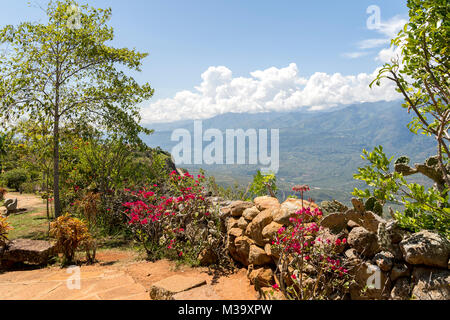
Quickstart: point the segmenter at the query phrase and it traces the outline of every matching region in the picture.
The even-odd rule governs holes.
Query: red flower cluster
[[[291,218],[292,227],[288,228],[283,227],[278,230],[276,238],[272,243],[273,245],[288,255],[293,255],[311,263],[323,266],[327,270],[333,272],[338,272],[341,276],[349,271],[340,265],[340,259],[333,258],[334,252],[334,248],[346,244],[347,239],[338,239],[333,243],[328,239],[321,239],[318,235],[321,228],[318,223],[324,213],[318,208],[312,209],[308,207],[300,210],[296,212],[296,216]]]
[[[207,210],[207,205],[206,200],[202,194],[204,189],[203,184],[205,177],[199,174],[196,178],[190,174],[178,175],[176,171],[170,173],[170,181],[169,192],[166,187],[162,188],[157,185],[152,185],[137,191],[132,191],[128,189],[123,190],[130,195],[131,200],[122,204],[125,208],[124,212],[128,218],[128,223],[131,229],[144,244],[150,243],[159,245],[160,240],[164,239],[166,248],[175,250],[180,249],[180,244],[177,245],[179,235],[184,232],[184,228],[180,223],[177,215],[181,216],[202,214],[207,217],[210,213]],[[184,255],[182,250],[177,251],[179,256]],[[161,193],[168,192],[171,196]]]
[[[308,191],[310,191],[310,187],[307,185],[296,185],[291,189],[296,192],[300,192],[302,193]]]

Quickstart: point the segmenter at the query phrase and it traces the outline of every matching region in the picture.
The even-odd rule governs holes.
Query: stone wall
[[[366,211],[363,203],[356,199],[351,199],[354,207],[350,209],[342,205],[334,205],[335,210],[342,210],[326,214],[320,222],[322,229],[320,236],[333,242],[337,239],[348,238],[347,244],[342,247],[341,258],[353,266],[350,271],[355,281],[351,286],[347,298],[352,299],[393,299],[397,300],[418,299],[429,300],[450,299],[450,242],[444,237],[434,232],[426,231],[411,233],[398,227],[394,220],[385,220],[371,211]],[[283,226],[289,226],[289,218],[302,208],[302,201],[297,199],[288,199],[281,204],[275,197],[256,197],[253,202],[235,201],[220,209],[220,214],[227,231],[227,245],[229,253],[234,260],[247,267],[249,280],[253,284],[257,283],[265,292],[275,283],[274,272],[279,257],[271,248],[271,243],[277,231]],[[316,208],[316,204],[303,201],[304,207]],[[323,212],[331,212],[329,208]]]

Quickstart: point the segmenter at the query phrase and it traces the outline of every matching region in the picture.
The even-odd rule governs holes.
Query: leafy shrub
[[[318,223],[322,216],[322,212],[317,208],[313,210],[309,207],[296,211],[296,217],[291,218],[292,225],[287,228],[283,227],[278,231],[275,239],[272,243],[273,251],[281,253],[277,266],[280,276],[279,280],[281,287],[275,284],[274,289],[281,290],[287,298],[298,300],[321,299],[343,299],[351,283],[351,277],[349,273],[349,267],[344,264],[337,251],[337,247],[345,245],[346,239],[338,239],[335,243],[331,243],[329,239],[325,240],[318,237],[320,228]],[[314,275],[309,271],[305,270],[314,270]]]
[[[255,197],[269,195],[273,196],[271,197],[276,197],[277,186],[276,185],[276,176],[273,174],[262,174],[259,169],[255,175],[254,174],[253,180],[250,186],[249,191],[251,195],[251,200]]]
[[[6,172],[3,175],[3,179],[6,183],[7,187],[14,189],[17,191],[20,191],[20,186],[28,180],[28,175],[26,170],[21,168],[17,168]]]
[[[143,245],[150,259],[154,259],[163,254],[169,257],[186,259],[192,261],[196,261],[199,254],[205,250],[211,250],[219,259],[224,257],[225,240],[219,229],[219,219],[216,212],[211,211],[203,194],[205,178],[202,174],[195,177],[187,172],[183,175],[179,175],[174,170],[170,175],[170,184],[168,193],[172,196],[165,195],[162,188],[155,184],[137,191],[126,190],[133,200],[123,203],[128,226],[137,241]]]
[[[64,255],[64,262],[69,263],[73,261],[77,249],[81,246],[85,247],[88,260],[91,260],[95,255],[95,251],[92,256],[89,251],[92,238],[88,230],[87,224],[82,220],[72,217],[67,213],[59,217],[50,224],[50,236],[56,239],[56,249]]]
[[[19,188],[19,191],[26,193],[35,193],[36,187],[36,183],[34,182],[24,182],[26,183],[22,183]]]
[[[6,217],[4,217],[0,216],[0,245],[3,246],[8,240],[7,235],[9,231],[13,229],[9,224]]]
[[[404,176],[416,173],[429,173],[438,172],[436,168],[436,164],[433,157],[427,160],[425,164],[416,166],[416,168],[412,168],[408,166],[409,161],[406,157],[402,157],[395,161],[394,171],[392,172],[391,163],[393,159],[392,157],[388,159],[380,145],[371,152],[363,150],[363,158],[369,162],[369,165],[358,169],[358,174],[353,175],[355,179],[364,181],[372,188],[363,190],[355,188],[352,194],[361,198],[370,199],[379,205],[383,206],[390,202],[404,206],[404,211],[391,211],[391,215],[398,221],[400,226],[415,232],[425,229],[438,231],[450,238],[450,209],[448,188],[444,188],[434,187],[428,188],[417,183],[408,183]]]
[[[4,188],[0,187],[0,201],[3,201],[6,193],[7,193],[7,190]]]

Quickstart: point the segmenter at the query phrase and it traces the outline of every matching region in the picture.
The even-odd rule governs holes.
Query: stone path
[[[257,294],[247,279],[245,270],[243,269],[233,275],[215,277],[207,272],[207,268],[191,268],[183,266],[177,268],[174,263],[164,260],[155,262],[137,261],[132,257],[133,253],[112,251],[107,253],[99,253],[99,264],[81,266],[79,270],[80,280],[80,288],[69,289],[77,283],[71,281],[76,273],[68,273],[68,268],[50,267],[40,269],[19,271],[11,271],[0,274],[0,300],[13,300],[20,299],[45,300],[149,300],[152,286],[163,280],[167,287],[179,286],[174,299],[199,300],[226,300],[233,299],[252,300],[257,298]],[[201,285],[192,285],[192,289],[184,290],[180,286],[183,279],[190,279],[195,282],[199,281]],[[170,278],[175,276],[179,278]]]

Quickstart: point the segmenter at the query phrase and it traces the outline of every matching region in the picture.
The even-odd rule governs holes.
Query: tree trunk
[[[54,182],[53,190],[54,194],[54,211],[55,219],[61,215],[61,207],[59,191],[59,116],[57,116],[58,111],[57,109],[55,113],[54,124],[54,130],[53,134],[54,142],[53,154]]]

